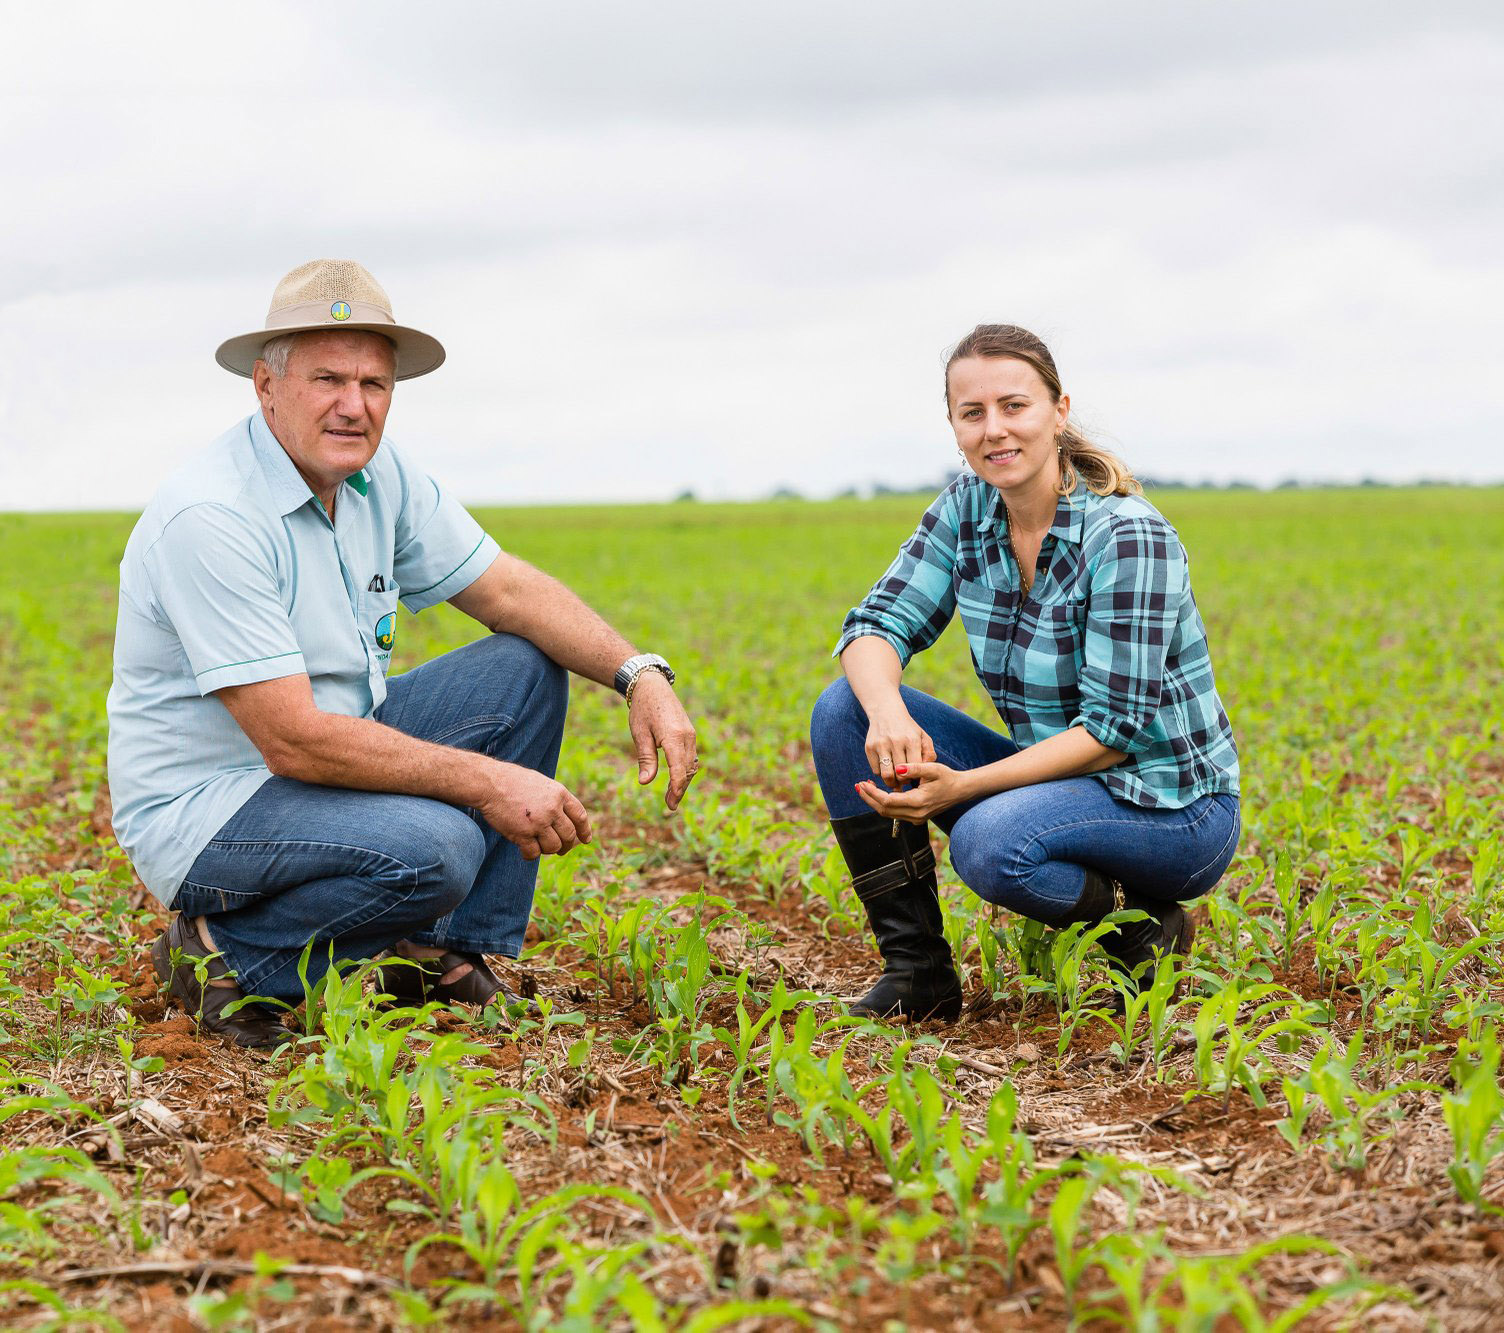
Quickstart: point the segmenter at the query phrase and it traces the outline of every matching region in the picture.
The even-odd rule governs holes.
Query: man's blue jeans
[[[985,900],[1041,921],[1057,920],[1078,903],[1088,866],[1123,884],[1124,889],[1158,901],[1184,901],[1203,895],[1222,877],[1235,851],[1240,830],[1240,805],[1236,795],[1207,794],[1182,809],[1147,809],[1116,800],[1096,777],[1084,776],[1018,788],[957,806],[935,816],[933,822],[949,833],[951,862],[963,882]],[[863,749],[869,722],[844,678],[828,687],[815,706],[812,721],[813,754],[822,791],[832,820],[871,812],[853,790],[858,781],[875,779]],[[1019,751],[1015,742],[926,694],[900,687],[911,716],[932,738],[939,762],[960,771],[990,764]]]
[[[307,974],[312,982],[336,959],[369,959],[403,939],[462,952],[518,956],[531,911],[537,867],[471,811],[427,798],[311,785],[273,776],[221,829],[195,861],[172,907],[208,919],[209,931],[244,992],[295,1001],[303,995],[297,967],[303,946],[314,940]],[[412,736],[555,774],[569,693],[566,672],[525,639],[498,633],[457,649],[392,680],[376,719]]]

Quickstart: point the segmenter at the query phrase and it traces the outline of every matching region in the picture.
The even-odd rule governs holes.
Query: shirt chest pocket
[[[386,672],[396,637],[398,599],[401,591],[395,584],[381,591],[365,591],[358,598],[359,629],[369,651]]]
[[[1026,613],[1031,613],[1043,631],[1061,640],[1079,642],[1084,638],[1088,606],[1085,597],[1044,604],[1026,606]]]

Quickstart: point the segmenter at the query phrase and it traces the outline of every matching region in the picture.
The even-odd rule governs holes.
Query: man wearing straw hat
[[[395,322],[386,293],[360,265],[323,259],[298,267],[278,284],[264,328],[221,344],[218,364],[253,380],[260,407],[166,481],[138,522],[123,557],[110,717],[109,771],[116,833],[148,889],[178,913],[151,953],[170,994],[207,1030],[241,1046],[270,1049],[289,1037],[276,1008],[243,998],[301,999],[300,959],[309,940],[308,982],[335,960],[393,954],[410,961],[382,967],[382,987],[406,1002],[509,999],[483,956],[519,954],[531,909],[537,859],[591,840],[590,818],[578,799],[553,778],[564,726],[568,671],[614,686],[626,697],[641,783],[656,776],[660,749],[670,769],[666,805],[675,810],[697,768],[694,731],[674,692],[668,663],[633,647],[563,585],[504,551],[455,500],[382,435],[395,382],[434,371],[446,355],[436,339]],[[399,601],[412,613],[448,600],[491,633],[388,682]]]

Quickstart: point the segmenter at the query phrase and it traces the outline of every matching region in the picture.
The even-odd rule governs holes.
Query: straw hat
[[[410,379],[436,370],[445,360],[445,350],[436,339],[417,330],[394,323],[389,297],[366,269],[353,261],[322,259],[303,264],[283,277],[275,289],[264,329],[231,338],[218,347],[215,358],[222,367],[244,377],[250,377],[266,342],[286,333],[326,329],[379,332],[393,341],[397,351],[396,380]]]

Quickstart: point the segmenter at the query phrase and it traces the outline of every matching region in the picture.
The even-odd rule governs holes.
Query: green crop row
[[[1500,1212],[1504,1178],[1499,1019],[1504,1001],[1504,598],[1504,510],[1495,491],[1166,496],[1188,548],[1222,689],[1244,756],[1244,844],[1225,883],[1205,907],[1194,953],[1123,997],[1084,926],[1058,933],[991,912],[946,875],[945,916],[976,1018],[1007,1036],[980,1050],[961,1028],[914,1033],[851,1018],[798,941],[843,943],[864,929],[820,817],[804,733],[838,624],[917,517],[913,501],[485,514],[501,544],[563,576],[639,642],[673,658],[701,732],[704,769],[680,819],[664,820],[660,791],[638,788],[619,701],[598,687],[577,686],[561,773],[606,831],[597,847],[543,864],[529,957],[552,981],[533,1016],[487,1015],[456,1032],[426,1011],[382,1008],[364,970],[330,974],[302,1005],[288,1055],[265,1074],[265,1108],[279,1148],[266,1167],[314,1226],[339,1230],[380,1215],[394,1243],[386,1318],[455,1324],[486,1310],[527,1327],[709,1329],[759,1317],[838,1325],[807,1275],[849,1297],[992,1277],[1020,1301],[1042,1299],[1019,1275],[1049,1270],[1069,1320],[1141,1329],[1286,1328],[1415,1299],[1313,1228],[1269,1235],[1230,1256],[1186,1245],[1175,1220],[1187,1205],[1233,1207],[1216,1179],[1138,1159],[1131,1148],[1048,1151],[1028,1107],[1040,1077],[1155,1089],[1189,1109],[1268,1111],[1281,1153],[1383,1191],[1380,1164],[1417,1134],[1440,1145],[1437,1180],[1458,1230]],[[123,1119],[164,1085],[124,994],[154,917],[108,833],[102,789],[114,569],[130,520],[116,516],[0,518],[0,550],[13,577],[0,590],[0,859],[0,1305],[35,1325],[111,1324],[112,1310],[48,1280],[62,1258],[96,1250],[123,1263],[165,1245],[185,1204],[120,1149]],[[565,1121],[591,1146],[615,1142],[604,1105],[613,1084],[661,1093],[666,1124],[694,1127],[711,1107],[749,1146],[709,1172],[701,1188],[732,1200],[721,1233],[781,1285],[763,1296],[719,1274],[709,1250],[641,1190],[601,1177],[538,1190],[527,1163],[562,1151]],[[273,1253],[244,1284],[197,1292],[189,1313],[204,1327],[247,1327],[304,1298]],[[951,631],[907,678],[987,718],[961,636]],[[471,638],[473,625],[446,608],[399,627],[403,667]],[[802,1182],[749,1144],[777,1135],[808,1165]],[[422,1279],[437,1251],[464,1256],[466,1278]],[[834,1192],[811,1181],[855,1168],[871,1186]],[[1303,1264],[1323,1281],[1292,1290],[1279,1275]]]

